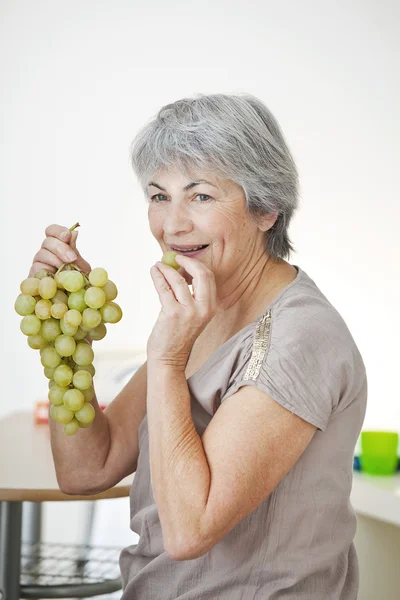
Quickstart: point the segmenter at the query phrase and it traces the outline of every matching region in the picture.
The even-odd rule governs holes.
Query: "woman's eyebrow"
[[[184,185],[183,191],[187,191],[198,185],[202,183],[206,183],[214,187],[218,187],[216,186],[210,182],[202,179],[203,180],[199,180],[190,183],[185,186]],[[155,182],[149,182],[148,186],[153,186],[158,188],[163,191],[167,190]]]

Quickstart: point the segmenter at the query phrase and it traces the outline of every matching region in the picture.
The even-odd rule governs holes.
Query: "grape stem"
[[[84,278],[86,281],[86,283],[89,283],[89,279],[88,281],[87,276],[88,274],[81,269],[76,265],[72,263],[70,265],[72,268],[77,270],[83,274]]]
[[[80,226],[79,222],[76,223],[71,227],[68,229],[71,231],[75,230],[77,227],[81,227]]]
[[[55,276],[59,274],[63,269],[65,267],[65,263],[63,263],[60,267],[55,274]]]

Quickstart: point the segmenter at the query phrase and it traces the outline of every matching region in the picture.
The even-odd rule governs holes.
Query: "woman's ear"
[[[272,227],[275,223],[278,217],[278,213],[276,210],[275,212],[263,215],[258,215],[257,218],[257,225],[260,230],[264,232],[265,232],[272,228]]]

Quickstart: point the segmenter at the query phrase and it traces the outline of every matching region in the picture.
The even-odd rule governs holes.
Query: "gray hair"
[[[294,212],[298,207],[298,175],[295,163],[276,119],[266,106],[257,98],[250,95],[201,94],[192,98],[184,98],[161,108],[155,118],[141,129],[132,144],[132,166],[144,191],[153,175],[162,168],[177,167],[187,174],[192,168],[213,172],[242,186],[250,215],[257,221],[257,217],[277,212],[278,216],[274,224],[265,234],[265,249],[272,258],[279,259],[289,258],[294,249],[288,235],[288,228]]]

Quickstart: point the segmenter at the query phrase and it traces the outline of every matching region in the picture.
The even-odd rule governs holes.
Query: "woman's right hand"
[[[35,254],[31,268],[29,273],[29,277],[33,277],[35,273],[42,269],[55,273],[63,263],[73,263],[86,273],[90,272],[91,268],[88,262],[82,258],[76,246],[76,241],[78,234],[78,230],[71,231],[66,227],[54,224],[47,227],[45,231],[46,237],[43,242],[39,251]]]

